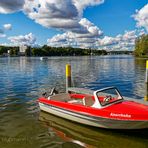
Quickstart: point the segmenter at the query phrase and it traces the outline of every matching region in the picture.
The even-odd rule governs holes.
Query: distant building
[[[10,50],[7,51],[8,55],[10,55]]]
[[[28,47],[26,45],[23,45],[19,46],[19,55],[24,56],[25,54],[25,52]]]

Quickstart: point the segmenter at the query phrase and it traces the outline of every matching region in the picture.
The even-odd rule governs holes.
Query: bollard
[[[146,60],[146,75],[145,79],[146,87],[145,85],[146,90],[146,94],[144,98],[145,101],[148,101],[148,60]]]
[[[145,88],[145,92],[144,101],[148,101],[148,84],[147,86],[148,83],[146,83]]]
[[[68,91],[67,88],[70,87],[71,87],[71,65],[70,64],[66,64],[66,93]]]
[[[144,101],[148,101],[148,96],[145,96],[144,99]]]
[[[146,62],[146,75],[145,82],[148,83],[148,59]]]
[[[148,101],[148,83],[146,83],[145,88],[145,92],[144,101]]]

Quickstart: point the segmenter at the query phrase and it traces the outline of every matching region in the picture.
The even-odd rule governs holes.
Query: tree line
[[[25,56],[75,56],[92,55],[106,55],[107,53],[107,51],[103,50],[99,50],[85,49],[69,47],[52,47],[45,45],[44,46],[36,48],[34,47],[27,47],[27,49],[25,51]],[[18,56],[19,54],[19,47],[12,47],[0,46],[0,55],[4,55],[8,53],[8,49],[9,51],[9,55],[12,56]]]
[[[144,56],[148,56],[148,33],[147,35],[143,35],[139,37],[135,40],[135,51],[134,52],[135,56],[141,57]]]
[[[0,46],[0,55],[2,56],[3,55],[4,56],[8,54],[8,50],[10,55],[11,56],[17,56],[19,52],[19,47],[12,47],[4,46]]]
[[[100,50],[84,49],[79,48],[67,47],[52,47],[45,45],[40,48],[32,48],[31,51],[32,56],[75,56],[90,55],[92,54],[97,55],[104,55],[108,53],[104,50]],[[25,54],[28,55],[29,51]]]
[[[92,55],[99,55],[116,54],[132,54],[132,51],[109,51],[103,50],[89,49],[85,49],[69,47],[52,47],[45,45],[41,47],[32,47],[28,46],[25,51],[24,55],[27,56],[80,56],[87,55],[85,56]],[[19,56],[20,54],[19,47],[14,47],[0,46],[0,56]],[[138,52],[136,51],[140,50],[136,47],[135,54],[138,55]],[[138,39],[135,41],[138,42],[139,42]],[[139,45],[138,46],[139,48]],[[140,48],[141,50],[141,47]]]

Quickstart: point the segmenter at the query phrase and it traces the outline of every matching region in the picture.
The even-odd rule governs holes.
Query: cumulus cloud
[[[125,32],[122,37],[122,40],[125,41],[130,41],[130,42],[134,41],[137,36],[136,34],[136,30],[132,30],[134,31],[125,31]]]
[[[112,37],[106,36],[104,38],[100,39],[98,39],[99,45],[102,46],[108,46],[113,45],[118,43],[117,39]]]
[[[6,36],[6,34],[0,33],[0,38],[5,38]]]
[[[3,26],[5,30],[11,30],[12,29],[12,25],[10,24],[4,24]]]
[[[80,20],[79,24],[84,27],[82,28],[87,31],[85,33],[87,37],[97,37],[103,34],[103,32],[96,26],[88,20],[85,18],[84,18]]]
[[[127,49],[131,50],[133,49],[135,44],[135,39],[137,38],[139,31],[138,33],[135,29],[134,31],[125,31],[123,35],[119,34],[117,36],[113,37],[107,36],[102,37],[100,33],[100,36],[94,37],[87,36],[85,33],[83,37],[81,33],[81,37],[79,34],[71,32],[67,32],[62,34],[55,35],[55,36],[47,40],[48,45],[51,46],[69,46],[85,48],[93,48],[97,49],[112,50],[127,50]],[[98,38],[99,37],[101,38]]]
[[[65,33],[56,35],[51,38],[47,40],[47,44],[50,46],[67,46],[82,47],[82,46],[84,47],[85,45],[85,48],[91,48],[89,47],[94,46],[95,43],[96,45],[96,41],[97,37],[98,37],[100,36],[95,37],[90,34],[90,33],[83,34],[79,34],[71,32],[67,32]]]
[[[96,26],[88,20],[85,18],[84,18],[80,20],[79,24],[80,24],[82,28],[79,28],[79,32],[78,30],[73,31],[72,29],[72,31],[68,31],[65,33],[56,35],[53,37],[47,40],[48,45],[53,46],[59,46],[64,45],[69,46],[73,46],[84,47],[85,44],[85,48],[90,48],[90,45],[91,47],[93,43],[94,45],[96,41],[96,37],[97,38],[103,35],[103,32]]]
[[[85,29],[88,27],[83,26],[83,22],[81,23],[83,20],[82,15],[83,9],[88,6],[91,5],[95,5],[100,4],[104,2],[104,0],[85,0],[83,1],[77,0],[37,0],[35,0],[26,1],[26,2],[24,6],[24,11],[28,17],[32,19],[36,22],[48,28],[52,27],[54,28],[61,29],[65,31],[80,32],[82,33],[87,31],[88,32],[92,32],[98,29],[96,28],[98,27],[89,28],[89,30]]]
[[[36,41],[36,37],[31,33],[28,34],[23,36],[23,35],[9,37],[8,39],[14,44],[17,45],[34,45]]]
[[[138,35],[141,36],[145,34],[146,34],[146,30],[144,29],[137,29]]]
[[[88,20],[85,18],[83,18],[83,10],[88,6],[98,5],[103,3],[105,1],[103,0],[82,0],[84,1],[76,0],[16,0],[12,2],[13,1],[6,0],[2,0],[0,3],[0,13],[13,13],[11,12],[22,10],[28,17],[32,19],[37,23],[45,27],[49,28],[51,27],[62,30],[69,34],[71,33],[72,37],[71,38],[68,34],[69,39],[68,43],[69,42],[76,38],[77,42],[80,41],[80,43],[87,41],[93,43],[91,42],[95,42],[95,39],[91,39],[101,36],[103,32],[96,26]],[[58,35],[52,38],[51,40],[53,40],[59,37],[60,36],[62,37],[66,35]],[[5,28],[9,28],[8,26],[6,27],[5,25]],[[64,42],[67,42],[66,38]]]
[[[0,13],[12,13],[18,11],[23,11],[29,18],[33,20],[37,23],[43,26],[48,28],[52,27],[63,31],[65,33],[56,35],[51,38],[47,40],[48,45],[53,46],[73,46],[87,48],[93,47],[94,48],[110,50],[128,49],[132,49],[134,46],[135,39],[139,33],[139,35],[144,33],[144,30],[139,31],[138,33],[135,31],[125,31],[122,35],[120,34],[114,37],[106,36],[103,37],[103,33],[101,29],[87,19],[83,17],[83,12],[86,7],[90,6],[99,5],[105,2],[103,0],[47,0],[0,0]],[[134,16],[134,18],[137,22],[137,27],[143,27],[148,30],[148,3],[142,9],[138,10]],[[28,33],[30,34],[10,37],[8,38],[12,43],[29,45],[33,45],[36,41],[35,37],[32,33]],[[6,24],[3,27],[6,29],[0,30],[0,37],[6,37],[4,30],[9,30],[12,28],[11,24]]]
[[[6,34],[5,34],[7,30],[11,30],[12,26],[11,24],[4,24],[2,30],[0,27],[0,38],[5,38],[6,36]]]
[[[98,39],[97,42],[97,46],[100,48],[110,50],[127,50],[127,49],[131,50],[133,49],[135,44],[135,40],[138,36],[138,34],[139,32],[135,30],[131,31],[125,31],[124,34],[120,35],[122,34],[118,34],[117,36],[113,37],[106,36],[101,39]]]
[[[80,15],[82,15],[83,11],[87,6],[91,6],[98,5],[104,3],[104,0],[80,0],[82,1],[78,0],[73,0],[74,3],[79,12]]]
[[[22,9],[25,2],[25,0],[0,0],[0,13],[9,14],[7,13],[12,13],[18,11]]]
[[[137,26],[140,27],[144,27],[147,31],[148,33],[148,4],[146,4],[142,9],[138,10],[137,10],[135,15],[133,15],[134,18],[137,22]]]
[[[59,46],[68,45],[68,37],[67,33],[62,33],[64,34],[58,34],[51,38],[47,40],[48,45],[53,46],[57,46],[58,47]]]
[[[48,39],[48,42],[63,42],[67,41],[68,37],[68,36],[65,32],[64,34],[60,34],[62,35],[58,34],[50,39]]]
[[[60,29],[69,29],[76,28],[80,25],[78,23],[79,19],[78,14],[79,16],[77,9],[73,3],[73,1],[71,0],[37,0],[34,0],[30,1],[26,1],[25,5],[24,6],[24,11],[28,17],[32,19],[43,26],[48,27],[46,28],[52,27]],[[59,20],[60,18],[60,22]]]

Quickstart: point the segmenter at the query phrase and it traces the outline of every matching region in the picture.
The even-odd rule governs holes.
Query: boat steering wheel
[[[112,100],[112,97],[113,96],[109,95],[105,97],[103,101],[106,102],[110,102],[108,101]]]

